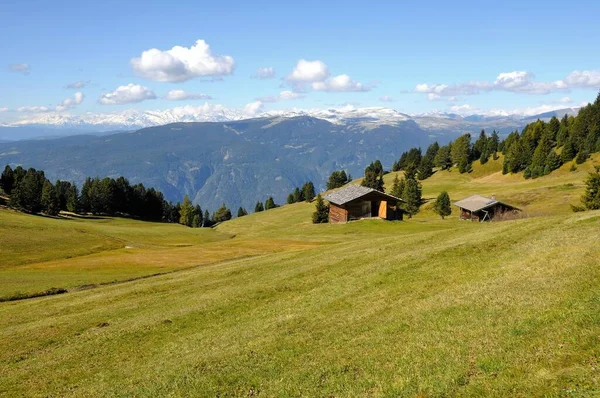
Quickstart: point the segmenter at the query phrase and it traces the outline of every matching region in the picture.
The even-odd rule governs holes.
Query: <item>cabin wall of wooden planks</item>
[[[329,209],[329,222],[332,223],[346,223],[348,220],[348,214],[347,210],[343,208],[331,203]]]

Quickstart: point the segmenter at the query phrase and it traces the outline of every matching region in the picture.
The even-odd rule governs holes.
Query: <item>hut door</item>
[[[362,202],[361,205],[361,217],[365,218],[366,217],[370,217],[371,213],[371,202]]]
[[[379,202],[377,201],[371,201],[371,212],[370,216],[373,217],[378,217],[379,206]]]

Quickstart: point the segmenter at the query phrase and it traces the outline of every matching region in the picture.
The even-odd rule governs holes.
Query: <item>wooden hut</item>
[[[387,220],[402,220],[403,211],[398,206],[398,202],[403,202],[403,200],[394,196],[369,188],[357,185],[349,185],[325,196],[325,200],[329,201],[329,223],[344,223],[353,220],[369,218],[379,218]]]
[[[489,198],[479,195],[474,195],[454,203],[454,205],[460,208],[460,219],[475,221],[489,221],[508,212],[518,213],[520,209],[508,204],[496,200],[495,196]]]

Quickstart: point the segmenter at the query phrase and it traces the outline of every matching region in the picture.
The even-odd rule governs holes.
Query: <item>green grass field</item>
[[[229,221],[212,230],[118,219],[50,219],[0,209],[0,298],[58,287],[69,289],[67,294],[0,303],[0,396],[424,396],[547,396],[586,397],[600,394],[600,211],[572,213],[569,204],[578,204],[587,171],[600,162],[598,155],[572,173],[568,164],[550,176],[528,181],[499,173],[501,160],[477,166],[471,175],[440,171],[423,183],[424,197],[431,198],[446,189],[454,202],[474,193],[490,194],[524,209],[524,219],[481,224],[461,221],[454,215],[443,221],[433,214],[430,203],[415,218],[401,222],[369,220],[340,225],[311,225],[312,204],[300,203]],[[385,176],[388,189],[394,175]],[[165,274],[128,281],[161,272]]]

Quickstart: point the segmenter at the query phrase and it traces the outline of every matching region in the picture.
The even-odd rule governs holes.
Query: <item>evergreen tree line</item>
[[[57,215],[61,211],[67,211],[72,213],[131,217],[144,220],[177,223],[191,227],[209,227],[217,223],[231,219],[231,212],[224,203],[211,217],[208,210],[203,211],[199,205],[194,205],[186,195],[182,203],[173,203],[165,200],[161,192],[152,188],[147,188],[142,184],[131,185],[127,178],[87,178],[79,191],[76,185],[70,182],[58,180],[53,184],[46,178],[43,171],[32,168],[26,170],[18,165],[14,170],[7,164],[0,177],[0,188],[9,197],[8,206],[21,211],[37,214]],[[238,216],[248,214],[241,207]]]
[[[510,134],[503,143],[502,151],[504,155],[503,174],[524,172],[524,178],[534,178],[549,174],[563,164],[573,160],[578,164],[585,162],[589,157],[591,153],[600,152],[600,93],[594,103],[581,108],[577,116],[565,116],[559,121],[555,116],[548,122],[539,120],[524,127],[520,134],[516,131]]]
[[[490,158],[497,159],[501,144],[498,133],[495,130],[489,137],[483,129],[477,140],[472,144],[471,134],[465,134],[459,137],[448,145],[440,146],[436,141],[428,147],[423,156],[421,148],[412,148],[408,151],[403,153],[397,161],[393,164],[392,171],[404,171],[409,174],[414,176],[419,180],[424,180],[433,175],[433,168],[437,167],[442,170],[450,169],[453,165],[457,166],[460,173],[470,172],[474,161],[478,160],[483,164],[487,163]]]
[[[384,192],[384,183],[383,179],[384,171],[381,161],[377,159],[369,164],[365,169],[364,178],[361,184],[362,186],[378,190],[379,191]]]
[[[255,213],[264,211],[272,209],[279,207],[279,205],[275,203],[275,202],[272,196],[269,196],[263,205],[263,203],[259,201],[256,203],[254,211]]]
[[[311,202],[316,196],[314,184],[309,181],[304,184],[301,188],[297,187],[287,197],[287,204],[299,203],[304,201]]]
[[[335,189],[343,186],[353,180],[349,172],[348,174],[343,170],[338,171],[333,171],[330,176],[326,184],[328,190]]]

